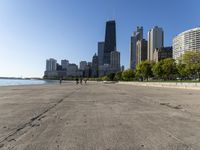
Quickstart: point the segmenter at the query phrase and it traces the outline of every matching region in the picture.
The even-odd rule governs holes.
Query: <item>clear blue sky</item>
[[[52,57],[56,59],[60,62],[61,59],[67,59],[72,63],[77,63],[81,60],[91,61],[93,55],[97,50],[97,42],[104,40],[105,28],[105,22],[109,19],[115,19],[117,26],[117,47],[121,54],[121,63],[127,67],[129,66],[130,37],[137,25],[142,25],[144,28],[144,37],[146,38],[147,31],[155,25],[161,26],[164,30],[165,34],[165,45],[167,46],[172,44],[172,38],[177,34],[185,30],[195,27],[200,26],[200,0],[0,0],[0,76],[5,76],[42,77],[45,69],[45,60]]]

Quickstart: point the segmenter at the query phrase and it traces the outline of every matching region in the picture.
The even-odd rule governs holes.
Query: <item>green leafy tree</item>
[[[186,69],[187,67],[188,72],[192,78],[194,78],[198,77],[198,78],[200,82],[200,51],[187,51],[183,54],[182,59],[182,63],[185,64],[186,64]]]
[[[108,81],[110,79],[106,76],[103,76],[102,79],[102,81]]]
[[[126,81],[132,81],[135,76],[134,70],[130,69],[123,71],[122,74],[122,79]]]
[[[174,79],[177,72],[176,63],[174,59],[170,58],[167,58],[163,60],[163,62],[162,67],[164,75],[164,79],[168,79],[169,80]]]
[[[122,71],[118,72],[115,74],[114,80],[118,81],[122,80]]]
[[[195,52],[197,51],[187,51],[183,54],[182,58],[182,62],[186,64],[196,64],[200,62],[200,51]]]
[[[200,63],[194,64],[195,66],[194,67],[198,77],[199,82],[200,80]]]
[[[107,75],[107,77],[109,81],[113,81],[115,76],[115,73],[111,73]]]
[[[181,80],[182,80],[187,77],[188,77],[188,71],[186,67],[186,64],[184,64],[180,63],[176,65],[178,76]]]
[[[152,70],[153,63],[152,63],[148,61],[143,61],[137,65],[136,68],[136,76],[142,79],[143,80],[144,79],[145,81],[145,78],[148,82],[150,76],[151,77],[153,75]]]
[[[197,77],[200,82],[200,63],[195,63],[197,64],[186,64],[187,72],[189,73],[190,77],[190,78],[197,79]]]
[[[163,65],[163,60],[162,60],[158,62],[152,67],[153,75],[158,79],[163,79],[164,73],[162,65]]]

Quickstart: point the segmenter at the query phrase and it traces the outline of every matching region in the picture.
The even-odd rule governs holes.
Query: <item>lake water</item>
[[[53,83],[51,81],[39,80],[30,80],[16,79],[0,79],[0,86],[4,86],[17,85],[31,85],[38,84],[42,84]]]

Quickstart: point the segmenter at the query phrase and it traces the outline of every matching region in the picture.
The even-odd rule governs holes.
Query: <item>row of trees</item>
[[[156,63],[155,62],[143,61],[139,64],[137,65],[135,70],[129,69],[122,72],[115,73],[117,74],[112,73],[103,78],[103,80],[115,80],[117,81],[122,80],[127,81],[138,80],[142,81],[144,80],[148,81],[149,79],[156,80],[178,80],[176,79],[183,80],[187,80],[198,79],[200,82],[200,52],[188,51],[178,60],[178,64],[174,59],[170,58],[164,59]]]

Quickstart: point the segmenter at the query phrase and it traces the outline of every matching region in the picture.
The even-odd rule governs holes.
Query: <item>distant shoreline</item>
[[[39,79],[30,79],[14,78],[0,78],[0,86],[10,86],[25,85],[35,85],[48,84],[52,84],[57,82],[58,81],[49,80],[45,80],[41,79],[37,80]]]
[[[14,77],[0,77],[0,79],[10,79],[23,80],[34,80],[32,79],[39,80],[44,80],[41,78],[28,78]]]

